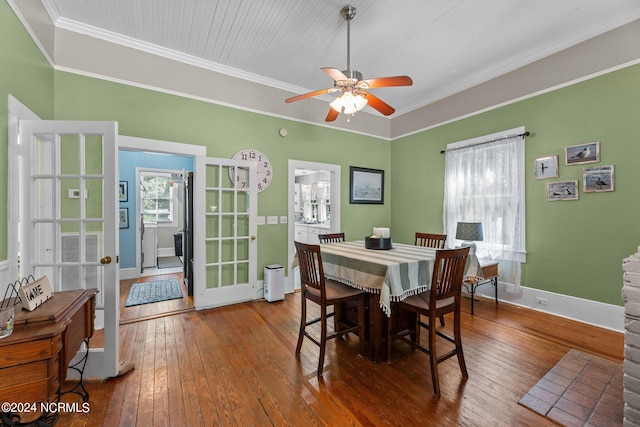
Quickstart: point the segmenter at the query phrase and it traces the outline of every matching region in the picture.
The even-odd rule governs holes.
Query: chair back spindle
[[[344,242],[345,240],[345,233],[341,232],[339,233],[334,233],[320,234],[318,235],[319,241],[321,244],[326,243],[333,243]]]
[[[445,234],[439,234],[427,233],[415,232],[415,240],[414,244],[417,246],[429,247],[439,249],[444,249],[446,241],[447,235]]]
[[[307,245],[299,242],[295,242],[300,270],[300,275],[301,283],[304,287],[306,285],[322,291],[322,287],[324,274],[321,256],[318,245]]]

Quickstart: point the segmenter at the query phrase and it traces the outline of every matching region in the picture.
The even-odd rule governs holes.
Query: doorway
[[[132,151],[162,153],[174,156],[187,156],[195,159],[194,180],[190,187],[193,192],[193,233],[190,226],[189,232],[193,237],[193,274],[189,286],[193,286],[193,299],[191,303],[197,309],[202,309],[255,299],[257,255],[257,186],[252,183],[257,182],[257,167],[255,162],[240,160],[206,157],[206,147],[172,142],[133,137],[121,136],[119,148]],[[249,188],[237,188],[231,178],[233,170],[243,170],[250,179]],[[140,227],[136,227],[135,254],[140,253],[141,249]],[[236,257],[232,262],[225,258],[231,246]],[[140,278],[139,269],[132,272],[128,269],[131,279]],[[223,234],[222,236],[212,235],[214,229]]]
[[[291,265],[295,253],[294,240],[317,243],[317,236],[312,236],[321,232],[326,233],[341,232],[340,206],[341,196],[341,169],[340,165],[295,160],[290,159],[288,163],[288,261],[288,265]],[[292,292],[300,287],[295,272],[288,275],[286,292]]]
[[[178,246],[182,249],[186,217],[184,206],[188,202],[185,198],[186,177],[195,169],[195,158],[206,151],[203,147],[171,142],[121,136],[119,141],[120,209],[126,209],[128,216],[128,228],[120,228],[121,255],[120,308],[120,324],[124,324],[194,309],[194,301],[186,282],[184,266],[187,261],[183,253],[178,254]],[[131,287],[151,282],[159,282],[164,284],[169,281],[177,281],[183,297],[145,304],[125,306]],[[164,200],[162,196],[155,194],[146,201],[142,176],[167,177],[169,200]],[[152,218],[148,215],[143,219],[143,205],[155,202],[156,208],[150,208],[150,212],[155,212],[156,217]],[[165,268],[167,264],[162,262],[163,259],[173,260],[176,265]],[[164,203],[171,207],[169,213]],[[123,186],[127,190],[125,195],[122,191]]]

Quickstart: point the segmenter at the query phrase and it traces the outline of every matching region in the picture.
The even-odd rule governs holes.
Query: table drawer
[[[0,388],[0,402],[29,402],[31,403],[43,401],[52,400],[56,394],[59,385],[58,376],[56,374],[48,378],[21,384],[17,386],[9,388]]]
[[[497,277],[498,275],[498,263],[493,263],[482,266],[482,276],[485,278],[490,278]]]
[[[62,347],[62,339],[61,335],[57,335],[51,338],[36,340],[35,341],[19,343],[11,346],[10,351],[2,351],[0,354],[0,368],[49,358],[53,354],[59,352]]]
[[[25,402],[34,402],[46,400],[52,398],[58,389],[60,384],[60,378],[59,376],[61,368],[58,353],[49,358],[20,364],[0,369],[0,378],[2,378],[0,385],[0,401],[16,402],[18,397]]]
[[[1,389],[13,387],[21,384],[28,383],[44,379],[48,377],[47,360],[40,360],[42,361],[33,362],[26,365],[19,365],[6,368],[0,370],[0,377],[2,377],[2,384],[0,388]]]

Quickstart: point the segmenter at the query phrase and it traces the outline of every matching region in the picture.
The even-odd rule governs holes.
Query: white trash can
[[[269,302],[284,300],[284,269],[281,265],[275,264],[265,266],[264,271],[264,297]]]

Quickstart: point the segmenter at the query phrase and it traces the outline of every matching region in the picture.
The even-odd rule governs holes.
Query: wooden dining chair
[[[414,245],[439,249],[444,249],[446,241],[447,235],[445,234],[439,234],[427,233],[415,232],[415,241]],[[440,316],[440,323],[443,327],[445,324],[444,316]]]
[[[358,332],[359,342],[359,354],[364,355],[365,335],[365,291],[354,288],[332,280],[326,279],[324,275],[320,246],[294,242],[296,249],[300,269],[301,289],[301,318],[298,339],[295,354],[299,356],[303,340],[305,336],[312,342],[319,346],[320,350],[317,372],[318,377],[322,375],[327,341],[347,334],[351,332]],[[327,328],[327,321],[335,312],[327,313],[327,307],[336,306],[343,302],[356,300],[358,304],[358,325],[338,330],[333,333],[329,334]],[[320,316],[312,319],[307,319],[307,300],[311,300],[320,306]],[[317,340],[317,334],[311,334],[306,328],[320,321],[320,338]]]
[[[438,234],[415,232],[415,245],[418,246],[429,247],[439,249],[444,249],[447,236],[446,234]]]
[[[326,243],[331,243],[344,242],[345,240],[345,233],[342,232],[338,233],[318,234],[319,241],[321,244]]]
[[[430,290],[420,294],[409,297],[393,306],[392,310],[408,310],[416,314],[415,329],[406,329],[402,331],[393,332],[391,317],[387,323],[387,358],[390,360],[391,344],[394,339],[399,339],[409,344],[414,348],[422,351],[429,355],[433,388],[435,396],[440,396],[440,389],[437,365],[456,354],[463,378],[468,379],[468,375],[464,358],[460,330],[460,321],[461,289],[465,266],[469,251],[469,247],[455,249],[443,249],[437,251],[434,266]],[[434,327],[437,317],[454,312],[453,331],[453,338]],[[436,337],[440,337],[454,344],[454,348],[438,357],[436,349]],[[428,347],[421,344],[419,330],[420,326],[428,329]],[[411,340],[408,335],[415,337],[415,341]],[[423,321],[424,317],[428,319],[428,324]]]

